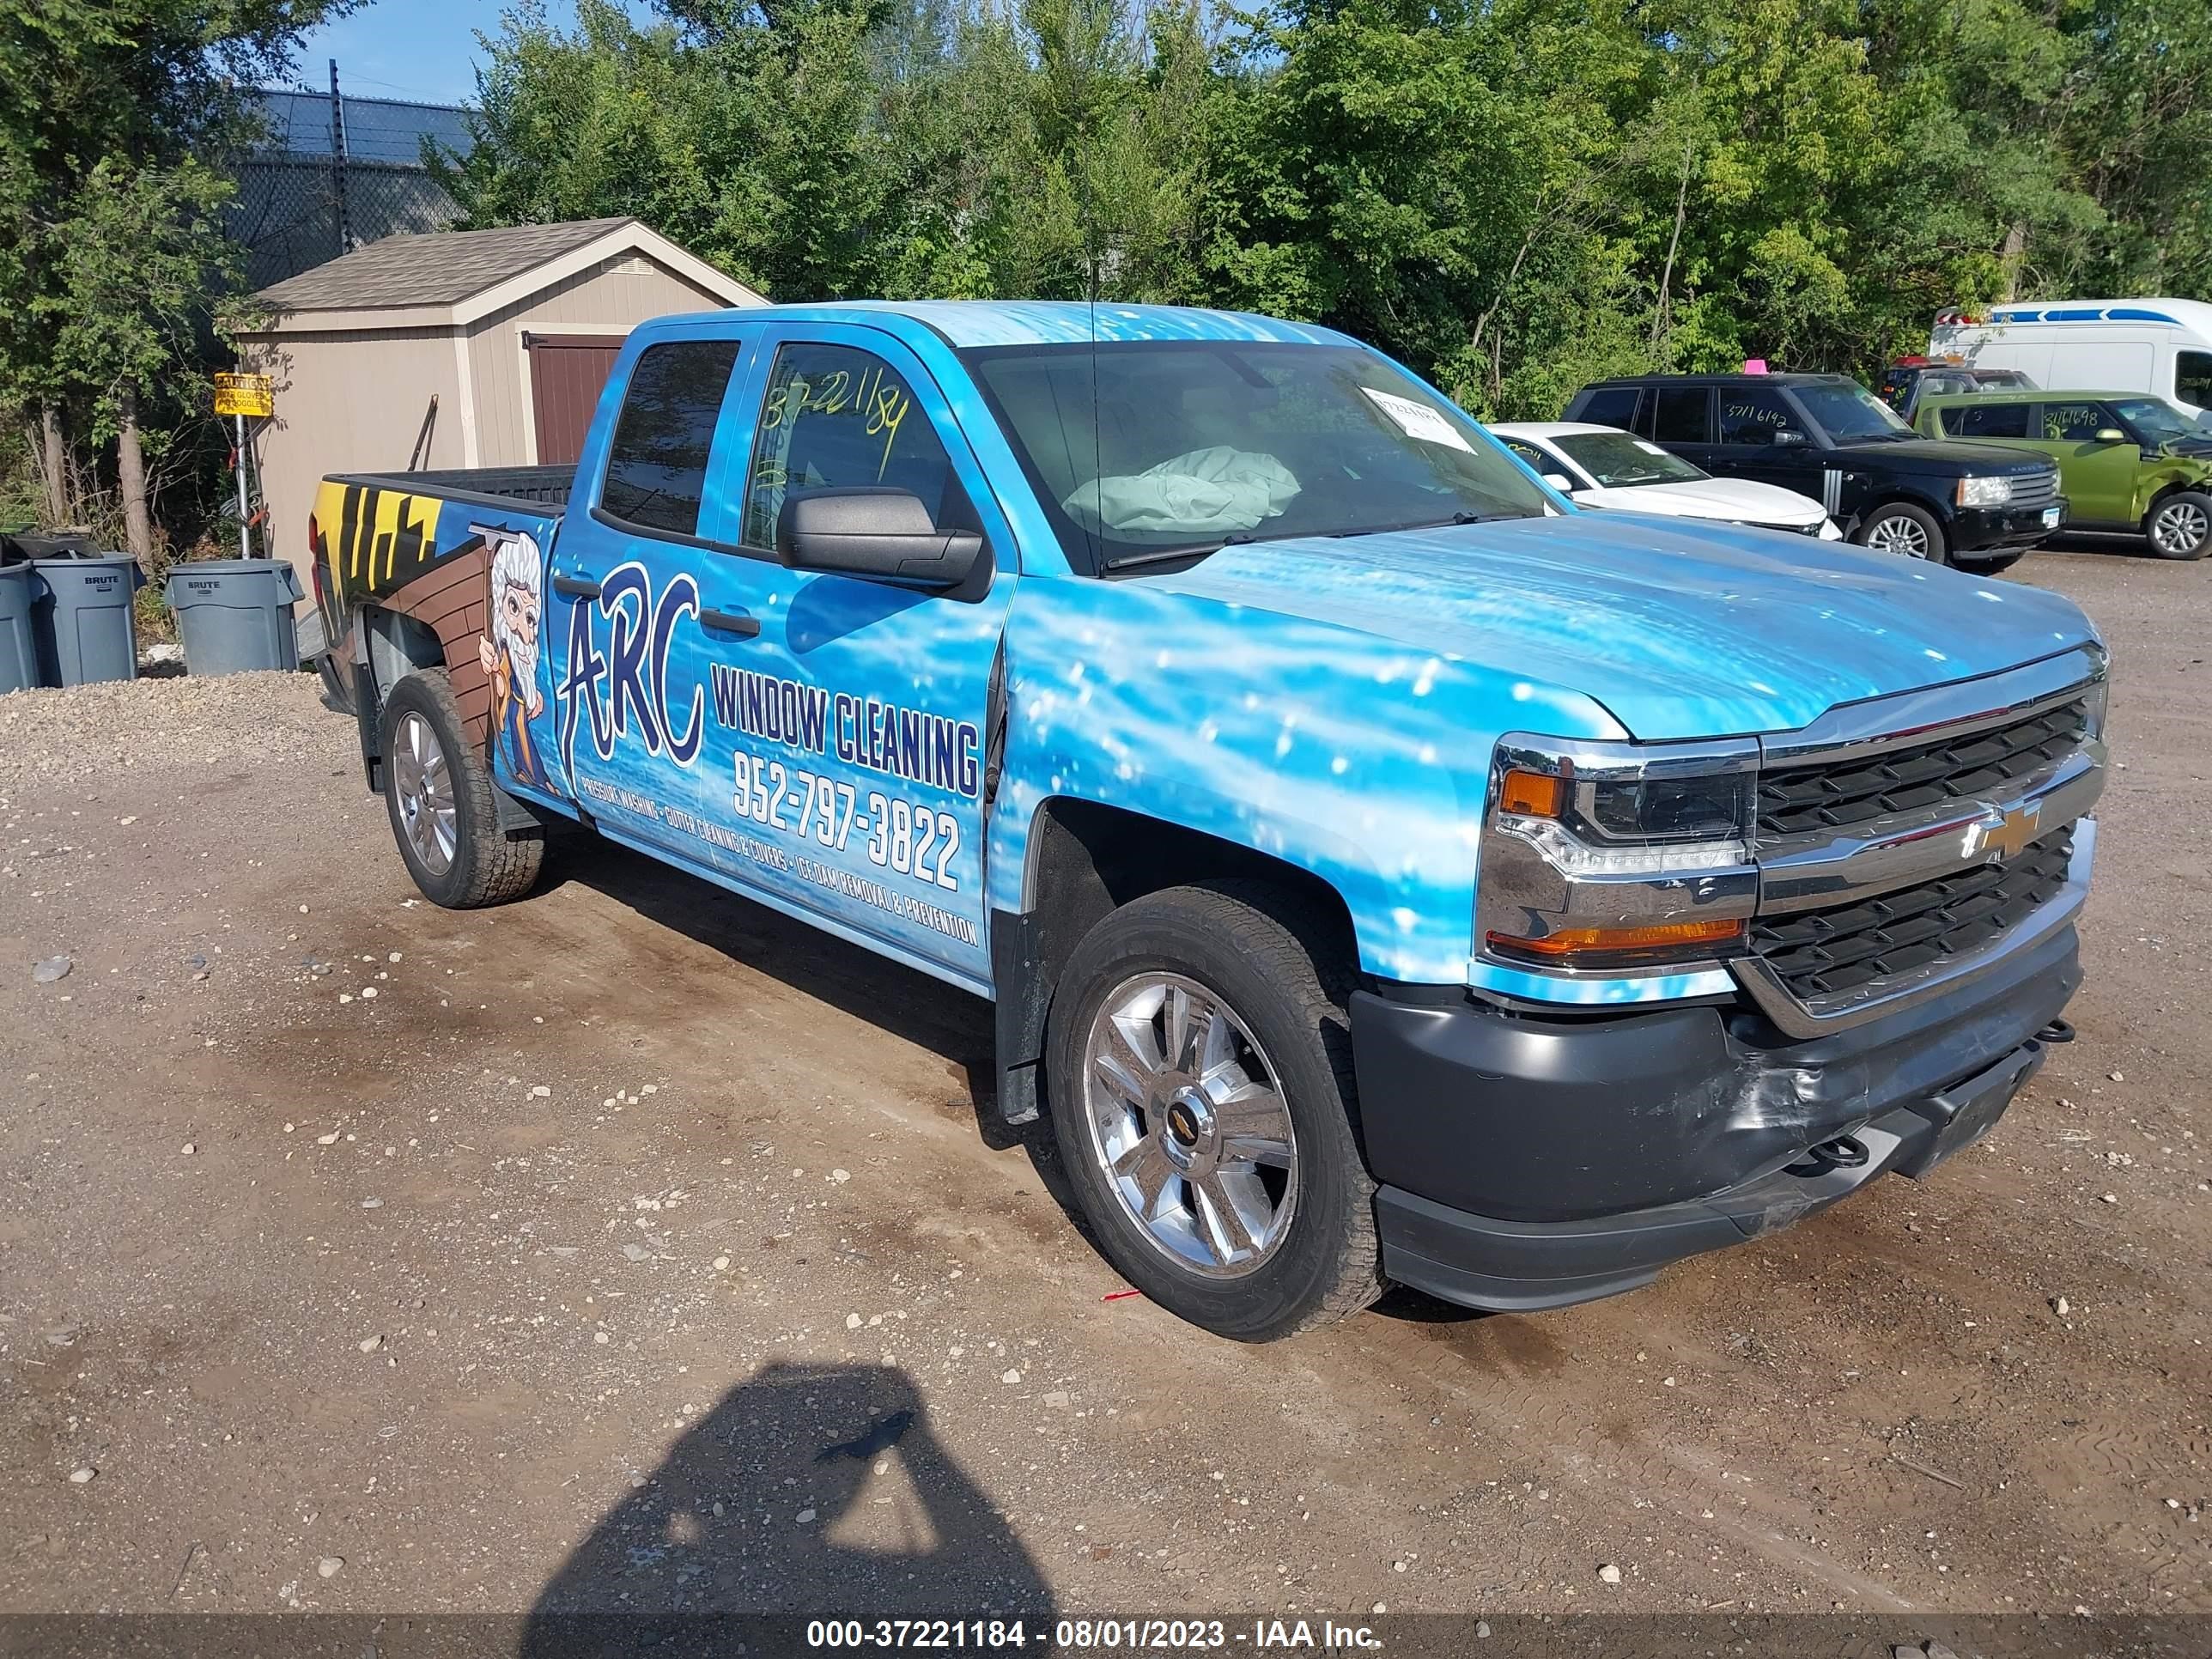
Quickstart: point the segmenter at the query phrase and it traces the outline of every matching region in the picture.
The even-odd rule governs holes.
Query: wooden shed
[[[659,314],[767,303],[764,298],[630,218],[388,237],[261,291],[273,320],[241,341],[242,367],[275,377],[275,415],[258,445],[274,553],[301,563],[318,480],[327,473],[571,463],[616,355],[630,328]]]

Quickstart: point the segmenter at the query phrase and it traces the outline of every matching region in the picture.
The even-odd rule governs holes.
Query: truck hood
[[[1671,525],[1593,512],[1427,530],[1231,545],[1187,570],[1135,580],[1257,611],[1353,629],[1405,647],[1483,665],[1554,691],[1593,698],[1636,738],[1658,740],[1796,730],[1834,706],[1997,672],[2097,638],[2087,617],[2066,599],[2038,589],[1851,548],[1710,524]]]

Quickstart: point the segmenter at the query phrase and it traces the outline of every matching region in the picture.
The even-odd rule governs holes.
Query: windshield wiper
[[[1331,532],[1329,538],[1336,539],[1479,524],[1534,516],[1517,512],[1499,512],[1482,514],[1462,510],[1446,518],[1355,528]]]
[[[1101,562],[1102,573],[1205,557],[1231,545],[1249,544],[1266,539],[1281,539],[1285,538],[1261,538],[1244,532],[1237,532],[1218,539],[1146,550],[1120,556]]]

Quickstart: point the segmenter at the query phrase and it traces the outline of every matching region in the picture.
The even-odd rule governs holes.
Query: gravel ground
[[[1992,1138],[1923,1187],[1893,1180],[1787,1233],[1676,1267],[1644,1292],[1547,1316],[1474,1318],[1404,1295],[1342,1327],[1264,1351],[1213,1342],[1129,1297],[1060,1211],[1049,1157],[988,1130],[975,1102],[990,1038],[983,1005],[647,862],[574,836],[556,843],[540,893],[501,911],[448,915],[416,900],[360,778],[349,722],[320,708],[307,676],[164,681],[0,697],[0,1607],[13,1611],[696,1608],[978,1613],[1689,1610],[2212,1612],[2212,1155],[2206,1150],[2211,881],[2195,829],[2212,809],[2203,635],[2212,571],[2080,550],[2036,557],[2017,573],[2080,598],[2116,645],[2115,781],[2105,807],[2079,1028]]]
[[[319,704],[312,677],[266,672],[201,680],[175,676],[99,684],[66,690],[35,690],[0,696],[0,799],[34,789],[102,784],[152,768],[181,765],[190,769],[293,763],[310,752],[326,752],[333,728],[344,732],[344,722]]]

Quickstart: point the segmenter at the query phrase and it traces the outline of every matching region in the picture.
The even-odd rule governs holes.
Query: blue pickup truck
[[[356,717],[368,770],[422,892],[449,907],[515,900],[534,882],[547,827],[567,819],[995,1003],[997,1111],[1013,1124],[1046,1115],[1098,1244],[1128,1280],[1173,1312],[1225,1337],[1264,1340],[1348,1314],[1396,1281],[1480,1309],[1544,1310],[1641,1286],[1669,1261],[1784,1227],[1889,1171],[1917,1178],[1989,1131],[2066,1026],[2105,757],[2106,650],[2078,609],[2048,592],[1765,532],[1577,510],[1428,384],[1338,332],[1257,317],[1145,307],[861,302],[657,319],[629,337],[575,469],[331,477],[311,526],[332,688]]]

